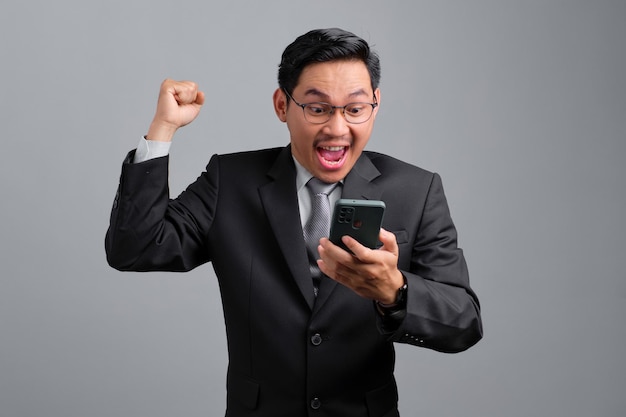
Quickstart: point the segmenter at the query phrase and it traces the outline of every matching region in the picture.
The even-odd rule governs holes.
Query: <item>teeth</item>
[[[327,147],[322,147],[322,149],[330,151],[339,151],[345,148],[342,146],[325,146]]]

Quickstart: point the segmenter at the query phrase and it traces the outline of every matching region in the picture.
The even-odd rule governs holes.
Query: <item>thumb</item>
[[[205,100],[205,95],[203,91],[198,91],[196,97],[194,104],[200,105],[200,106],[204,104]]]
[[[399,253],[397,242],[395,234],[386,230],[381,227],[379,235],[379,239],[383,244],[382,250],[383,249],[396,255]]]

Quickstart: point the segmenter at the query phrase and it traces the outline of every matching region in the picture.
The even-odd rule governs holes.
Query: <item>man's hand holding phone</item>
[[[396,300],[398,289],[404,284],[404,279],[397,267],[399,253],[396,238],[394,234],[381,228],[382,214],[372,217],[371,213],[363,218],[373,219],[377,217],[378,224],[374,230],[378,230],[377,240],[383,244],[377,249],[372,249],[377,245],[368,244],[368,248],[354,238],[359,237],[359,233],[352,233],[355,237],[342,233],[339,238],[341,246],[335,244],[329,239],[323,238],[318,248],[321,259],[317,261],[321,271],[332,279],[351,289],[362,297],[378,301],[385,304],[391,304]],[[340,200],[337,205],[332,224],[331,238],[337,242],[337,230],[341,229],[345,232],[350,228],[337,227],[339,212],[337,211],[345,200]],[[358,223],[356,228],[363,232],[372,228],[362,223]],[[376,207],[380,207],[380,204],[371,204]]]

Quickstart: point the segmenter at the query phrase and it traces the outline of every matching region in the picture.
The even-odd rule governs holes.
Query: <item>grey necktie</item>
[[[329,236],[331,210],[330,209],[329,195],[337,185],[337,183],[326,183],[314,177],[306,184],[311,196],[311,212],[308,220],[304,227],[303,231],[309,257],[310,271],[313,279],[315,295],[317,295],[320,280],[322,275],[316,261],[319,257],[317,247],[321,238]]]

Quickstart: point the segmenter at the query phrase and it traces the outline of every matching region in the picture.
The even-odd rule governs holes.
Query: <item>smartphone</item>
[[[374,200],[341,199],[336,202],[332,217],[330,235],[330,241],[348,251],[348,249],[341,240],[342,236],[347,235],[351,236],[363,245],[372,249],[378,247],[379,242],[378,238],[383,219],[385,209],[385,205],[384,201]]]

